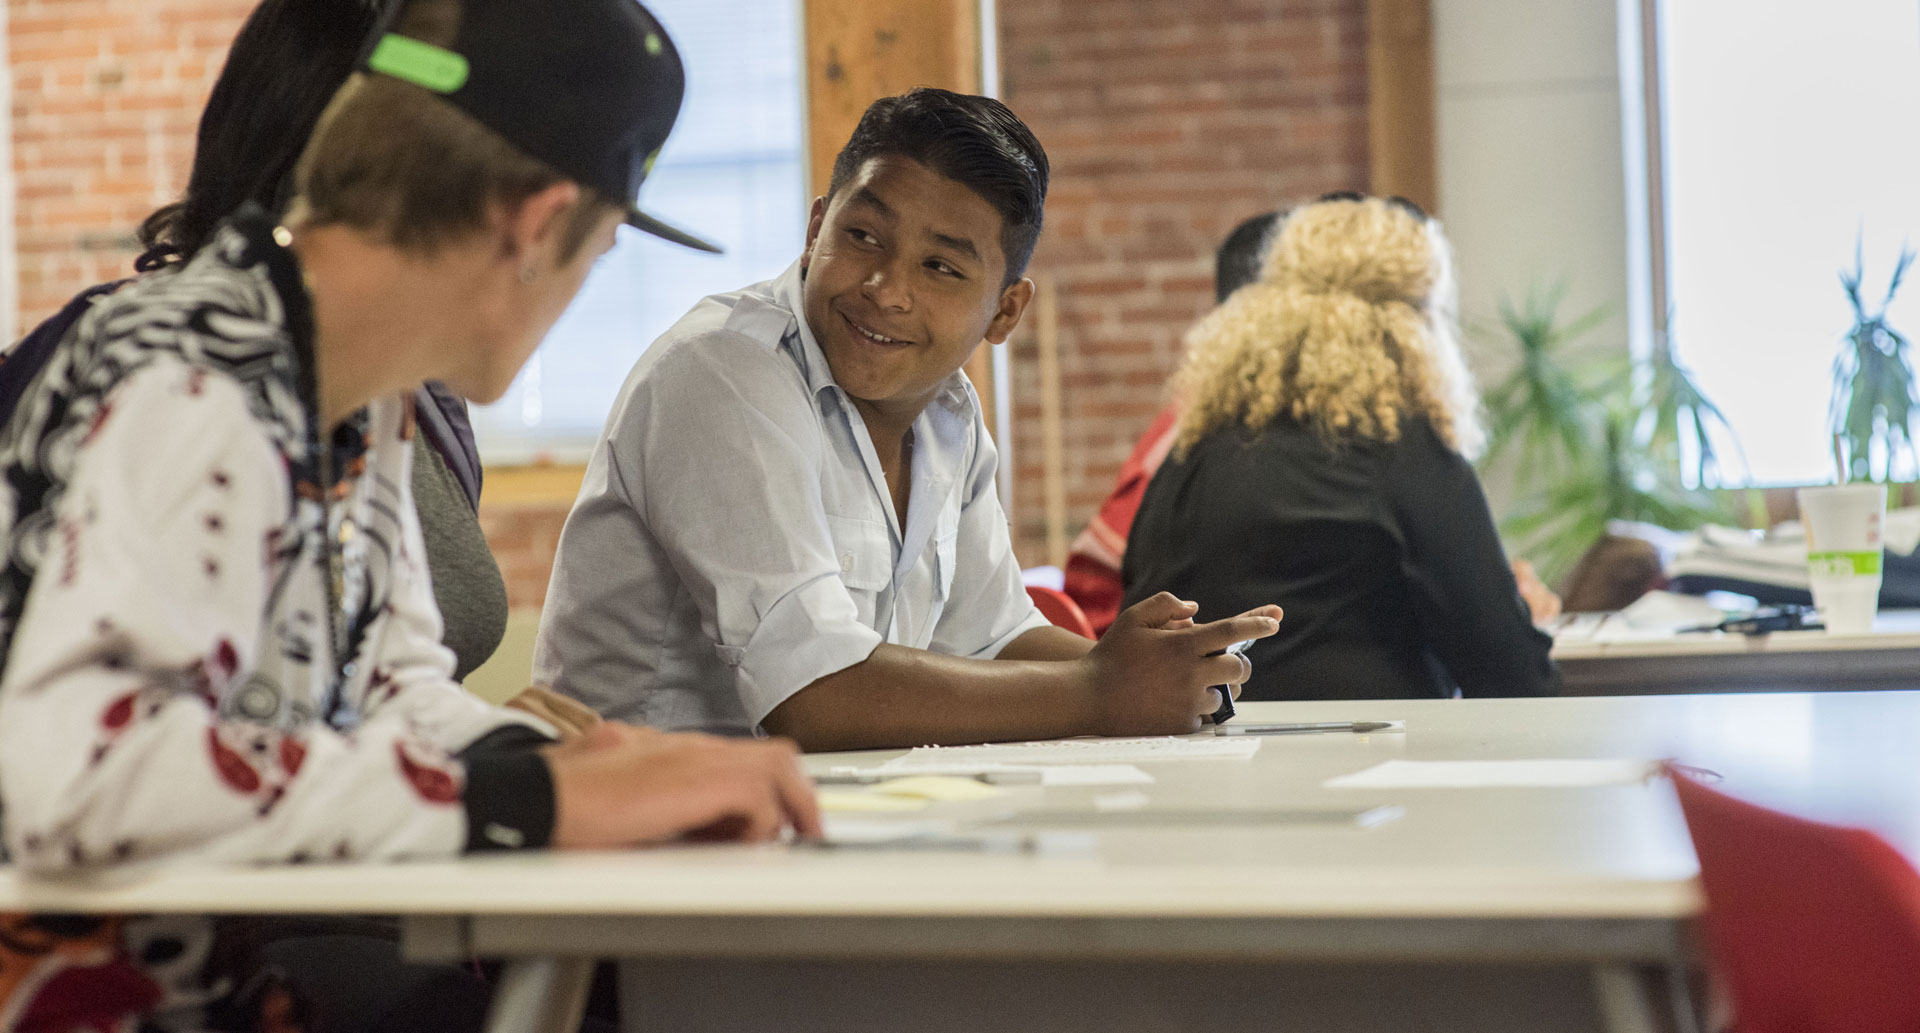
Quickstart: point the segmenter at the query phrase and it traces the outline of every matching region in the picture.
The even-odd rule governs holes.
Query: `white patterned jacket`
[[[0,684],[0,824],[11,860],[35,870],[60,870],[161,858],[259,862],[455,854],[462,849],[545,845],[552,823],[552,791],[535,722],[478,701],[452,680],[410,490],[410,399],[379,400],[323,447],[314,428],[312,323],[295,256],[274,241],[272,221],[256,210],[237,215],[184,269],[150,275],[103,299],[74,327],[0,439],[0,524],[7,546],[0,586],[0,640],[7,648]]]

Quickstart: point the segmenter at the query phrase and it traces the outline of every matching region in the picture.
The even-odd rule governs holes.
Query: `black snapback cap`
[[[627,205],[627,224],[683,246],[716,253],[722,249],[642,213],[636,206],[638,192],[673,127],[684,94],[684,69],[675,47],[655,18],[637,0],[460,0],[460,25],[454,45],[443,48],[390,30],[407,4],[397,5],[382,30],[375,32],[362,63],[364,70],[400,79],[438,94],[527,154],[613,202]]]

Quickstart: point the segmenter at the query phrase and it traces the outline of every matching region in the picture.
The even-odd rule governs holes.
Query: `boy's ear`
[[[984,337],[990,344],[997,345],[1004,344],[1018,324],[1035,293],[1035,282],[1029,278],[1023,278],[1002,291],[995,314]]]
[[[574,209],[584,198],[582,188],[570,181],[562,180],[535,192],[517,205],[503,209],[504,247],[509,258],[522,260],[561,235],[571,218]]]
[[[810,263],[814,246],[823,226],[829,200],[823,195],[813,201],[810,210],[803,254],[801,258],[801,270],[804,275]]]

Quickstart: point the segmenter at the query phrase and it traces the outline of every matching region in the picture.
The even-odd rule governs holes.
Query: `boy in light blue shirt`
[[[837,159],[829,195],[813,202],[805,254],[776,280],[705,299],[649,349],[624,384],[561,539],[536,655],[536,677],[610,715],[670,728],[786,734],[815,750],[1092,735],[1191,732],[1248,673],[1240,657],[1207,655],[1276,629],[1277,607],[1195,628],[1192,605],[1163,595],[1127,611],[1099,645],[1047,624],[1026,598],[994,485],[998,456],[962,367],[982,340],[1003,344],[1033,297],[1032,281],[1020,278],[1039,234],[1048,168],[1038,141],[1001,103],[927,88],[874,103]]]

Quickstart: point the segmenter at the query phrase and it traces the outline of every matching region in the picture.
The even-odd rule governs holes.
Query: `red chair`
[[[1920,872],[1883,839],[1869,831],[1815,823],[1746,803],[1707,787],[1669,767],[1698,855],[1707,908],[1703,923],[1710,955],[1731,996],[1738,1033],[1913,1033],[1920,1030]]]
[[[1043,615],[1053,624],[1090,639],[1097,639],[1090,621],[1079,605],[1063,591],[1049,587],[1030,585],[1025,588],[1031,599]]]

